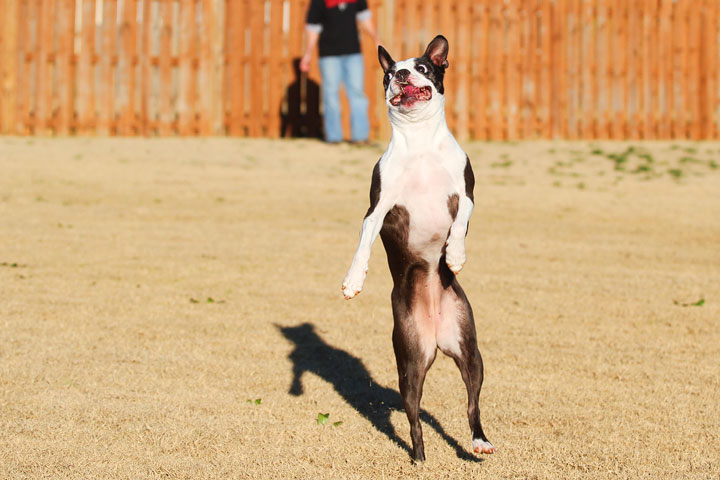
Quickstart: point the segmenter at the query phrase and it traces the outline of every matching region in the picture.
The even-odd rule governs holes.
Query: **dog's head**
[[[383,82],[385,93],[386,102],[390,109],[394,109],[402,113],[406,113],[423,107],[432,102],[440,101],[444,93],[443,79],[445,71],[448,66],[447,56],[449,47],[445,37],[438,35],[430,42],[425,52],[421,57],[395,62],[382,46],[378,46],[378,58],[384,73]]]

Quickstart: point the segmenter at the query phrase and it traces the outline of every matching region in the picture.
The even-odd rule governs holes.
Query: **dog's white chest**
[[[429,261],[435,261],[439,258],[453,220],[450,213],[449,202],[450,198],[456,191],[452,176],[438,155],[428,154],[422,154],[410,157],[405,162],[405,167],[400,177],[399,194],[396,204],[405,207],[409,213],[410,223],[408,242],[411,249],[425,258]]]

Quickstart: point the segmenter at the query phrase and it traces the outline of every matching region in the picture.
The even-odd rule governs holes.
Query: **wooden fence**
[[[0,0],[0,132],[7,134],[213,135],[266,136],[319,134],[320,117],[317,64],[306,78],[292,64],[303,52],[304,18],[309,0]],[[382,41],[396,60],[419,55],[435,33],[443,33],[450,41],[450,67],[446,76],[446,109],[449,125],[460,138],[493,139],[551,138],[720,138],[719,46],[720,0],[369,0]],[[389,133],[374,44],[363,38],[372,137],[386,137]]]

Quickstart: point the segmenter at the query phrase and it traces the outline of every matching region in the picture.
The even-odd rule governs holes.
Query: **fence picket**
[[[576,139],[578,135],[578,96],[580,88],[578,79],[578,75],[581,41],[579,35],[580,29],[578,25],[578,12],[579,0],[568,0],[567,11],[564,15],[567,19],[567,36],[568,40],[567,44],[567,80],[568,84],[567,95],[567,123],[566,138],[572,139]]]
[[[506,10],[507,52],[505,64],[505,74],[507,89],[507,96],[505,108],[507,123],[507,138],[517,138],[518,127],[517,122],[518,113],[520,112],[519,105],[519,85],[518,83],[520,75],[519,69],[520,55],[519,49],[520,37],[520,30],[518,14],[518,6],[517,1],[513,0],[506,4]]]
[[[390,44],[391,48],[389,52],[393,58],[402,58],[404,51],[404,39],[403,34],[405,30],[404,27],[404,22],[403,13],[406,7],[405,4],[406,0],[394,0],[394,16],[393,14],[394,21],[392,31],[392,40]]]
[[[180,0],[180,33],[179,38],[180,42],[179,53],[179,84],[178,107],[178,133],[184,136],[192,134],[193,130],[195,98],[194,63],[196,41],[195,18],[195,0]]]
[[[658,131],[659,91],[660,78],[659,57],[659,47],[660,43],[659,32],[659,0],[649,0],[648,11],[649,35],[649,92],[648,112],[647,113],[648,135],[644,138],[654,139],[658,138]]]
[[[74,118],[74,89],[75,85],[73,71],[74,46],[75,0],[60,0],[58,7],[58,49],[56,59],[56,65],[58,77],[58,111],[56,127],[56,133],[60,135],[67,135],[70,131]]]
[[[477,139],[488,139],[488,133],[487,129],[488,119],[487,114],[488,88],[487,62],[488,15],[487,0],[473,2],[473,30],[472,44],[477,49],[472,52],[472,58],[479,60],[473,62],[473,84],[472,91],[474,100],[474,104],[472,121],[473,125],[473,136]]]
[[[541,8],[541,64],[541,77],[538,102],[541,106],[540,111],[541,135],[544,138],[552,138],[552,119],[551,115],[553,102],[552,72],[553,66],[552,48],[553,34],[551,2],[543,2]]]
[[[458,66],[452,63],[449,68],[444,78],[446,105],[446,116],[449,128],[454,129],[457,121],[456,108],[455,102],[457,97],[455,85],[457,78],[454,73]],[[456,35],[455,29],[456,23],[456,19],[453,15],[453,5],[447,1],[441,1],[439,8],[439,20],[440,32],[442,32],[452,46],[449,48],[454,49]],[[401,58],[407,58],[411,56],[416,56],[421,52],[414,52],[410,51],[408,55]],[[425,45],[422,45],[423,50],[429,42],[434,37],[434,33],[430,38],[425,39]],[[418,43],[416,38],[413,45]],[[450,50],[450,55],[452,55],[453,50]]]
[[[268,59],[269,63],[269,108],[268,128],[266,135],[271,138],[277,138],[280,133],[280,115],[274,113],[281,111],[282,91],[283,87],[282,82],[280,61],[283,61],[281,51],[282,43],[282,8],[283,10],[282,0],[272,0],[270,4],[270,38],[269,55]]]
[[[174,21],[173,19],[174,1],[164,1],[160,3],[160,9],[159,13],[161,20],[158,67],[160,76],[159,103],[158,130],[161,135],[169,135],[172,131],[175,114],[174,110],[173,97],[172,63],[173,53],[172,43],[173,37],[173,27]]]
[[[719,133],[720,122],[717,117],[720,95],[718,89],[720,86],[718,80],[720,66],[720,62],[718,58],[718,34],[720,27],[720,5],[715,0],[708,0],[708,5],[710,20],[706,42],[710,46],[706,49],[708,57],[705,71],[710,73],[709,83],[708,87],[709,91],[707,105],[708,125],[703,137],[706,139],[716,139],[720,138]]]
[[[135,100],[137,48],[137,25],[136,21],[137,5],[135,1],[123,1],[122,21],[120,29],[121,43],[119,70],[119,86],[122,92],[120,96],[122,110],[119,121],[118,130],[119,135],[131,135],[136,133],[135,128]]]
[[[260,137],[263,133],[263,127],[265,123],[262,109],[264,98],[262,94],[263,74],[264,65],[263,60],[263,52],[264,44],[263,40],[264,20],[264,2],[260,2],[251,0],[249,10],[250,38],[250,57],[249,61],[250,69],[249,77],[250,81],[250,92],[255,92],[250,95],[250,114],[251,120],[249,128],[249,135],[252,137]]]
[[[113,133],[115,128],[116,69],[117,55],[117,0],[106,0],[103,4],[102,35],[102,49],[104,53],[101,57],[100,74],[101,81],[99,92],[100,96],[99,121],[99,133],[107,135]]]
[[[229,134],[234,135],[241,135],[245,134],[244,122],[245,94],[244,88],[245,74],[244,54],[245,50],[245,24],[247,11],[245,1],[228,0],[227,7],[229,12],[228,16],[229,42],[230,47],[227,52],[229,68],[229,88],[230,97]]]
[[[650,70],[651,52],[656,46],[650,44],[651,38],[649,11],[649,5],[652,0],[644,0],[644,10],[640,12],[639,19],[641,23],[641,28],[637,29],[642,32],[642,37],[640,40],[642,46],[641,73],[637,87],[641,93],[639,97],[641,101],[639,107],[639,119],[641,134],[641,138],[652,138],[651,133],[651,127],[650,114],[652,101],[650,97]]]
[[[678,27],[679,27],[677,6],[674,0],[666,0],[667,17],[667,28],[668,34],[672,39],[667,46],[668,55],[666,69],[666,93],[667,111],[666,115],[668,136],[674,138],[677,136],[677,100],[679,92],[679,80],[676,74],[678,62]]]
[[[646,43],[644,38],[643,17],[637,9],[631,9],[626,13],[627,17],[626,23],[628,32],[625,41],[627,53],[624,58],[623,92],[622,107],[626,123],[626,135],[633,139],[639,139],[643,131],[643,118],[642,113],[645,100],[644,83],[644,74],[645,54],[644,47]]]
[[[580,110],[585,113],[580,118],[581,123],[580,128],[580,136],[585,139],[593,137],[595,119],[594,115],[596,106],[594,104],[596,91],[595,72],[596,68],[595,59],[595,50],[594,39],[596,38],[595,27],[592,21],[595,15],[594,8],[594,1],[590,0],[583,0],[581,7],[581,29],[584,34],[582,40],[582,44],[583,58],[581,64],[580,82],[581,82],[581,100]]]
[[[18,109],[16,100],[19,96],[20,89],[18,83],[20,68],[18,50],[19,46],[18,27],[18,21],[21,10],[17,0],[5,0],[0,2],[0,26],[2,39],[0,53],[0,58],[4,58],[4,62],[0,62],[0,132],[17,133],[17,117]]]
[[[504,123],[503,109],[504,105],[503,85],[504,79],[502,74],[504,70],[502,60],[503,52],[503,47],[500,42],[501,20],[502,14],[501,5],[497,2],[490,2],[489,11],[488,48],[489,68],[489,77],[488,86],[490,102],[490,138],[495,139],[503,139]]]
[[[689,61],[688,48],[688,39],[687,16],[688,10],[685,3],[677,3],[677,22],[678,20],[677,34],[679,39],[678,52],[679,70],[678,74],[680,86],[679,93],[679,101],[677,106],[676,127],[676,132],[675,136],[681,138],[687,138],[687,119],[686,115],[689,109],[688,100],[689,89],[688,82]]]
[[[35,49],[33,56],[35,67],[35,78],[34,107],[30,116],[30,130],[34,133],[47,134],[46,126],[51,110],[47,103],[47,91],[50,86],[50,66],[48,60],[50,44],[52,37],[52,32],[48,33],[52,28],[52,14],[53,0],[34,0],[38,14],[35,20],[36,24]]]
[[[471,13],[471,0],[458,1],[456,14],[459,19],[457,26],[457,31],[455,52],[456,62],[452,74],[458,79],[457,94],[456,98],[455,111],[457,115],[457,124],[455,130],[457,137],[463,140],[469,138],[470,113],[469,108],[464,108],[464,106],[469,104],[471,92],[471,77],[470,70],[472,66],[470,59],[471,25],[470,27]]]
[[[701,57],[700,46],[702,31],[703,6],[701,1],[696,3],[696,7],[689,16],[689,62],[690,66],[689,73],[689,81],[690,117],[696,121],[688,122],[690,138],[697,140],[701,139],[701,113],[702,107],[700,103],[704,97],[701,94],[700,81]]]
[[[94,112],[95,108],[94,87],[95,33],[95,24],[96,4],[94,0],[82,0],[81,29],[81,39],[79,57],[78,76],[77,80],[78,84],[78,117],[77,131],[82,134],[93,133],[96,120]]]
[[[153,55],[151,47],[152,21],[152,0],[143,0],[141,44],[142,52],[140,60],[141,65],[140,102],[140,129],[144,135],[149,135],[154,124],[153,117],[150,107],[150,102],[153,95],[151,88],[152,75],[151,62]]]
[[[7,120],[4,118],[9,114],[5,111],[13,111],[5,105],[11,100],[6,100],[7,95],[12,93],[5,82],[8,71],[12,68],[7,61],[6,63],[0,65],[0,131],[7,128],[5,124]],[[9,34],[4,31],[5,27],[9,25],[7,18],[9,9],[7,4],[7,0],[0,0],[0,30],[0,55],[8,56],[8,52],[11,56],[16,53],[16,46],[9,52],[8,41],[16,41],[16,36],[12,40]]]
[[[220,37],[218,4],[217,0],[202,0],[203,12],[202,16],[204,31],[202,37],[202,54],[200,58],[200,94],[201,98],[200,121],[200,135],[222,134],[222,125],[223,121],[221,117],[223,88],[219,78],[223,67],[222,55],[222,41]]]

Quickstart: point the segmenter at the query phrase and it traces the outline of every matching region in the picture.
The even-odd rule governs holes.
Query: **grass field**
[[[485,478],[489,479],[720,478],[720,143],[470,143],[465,145],[477,175],[476,206],[467,240],[468,261],[458,277],[473,305],[486,372],[480,407],[485,431],[499,452],[478,459],[471,454],[463,384],[452,360],[439,356],[429,374],[423,399],[426,464],[412,465],[408,452],[409,426],[400,406],[391,340],[390,277],[380,241],[376,243],[364,292],[350,302],[343,300],[339,286],[352,258],[365,210],[371,170],[383,147],[326,146],[318,142],[230,139],[0,139],[0,479],[276,478],[280,479]]]

